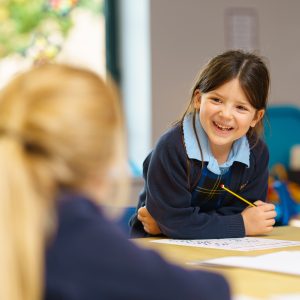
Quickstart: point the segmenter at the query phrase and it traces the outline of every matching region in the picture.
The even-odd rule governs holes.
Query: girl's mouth
[[[233,130],[233,127],[232,127],[218,123],[214,121],[213,122],[214,126],[218,128],[217,129],[222,131],[224,132]]]

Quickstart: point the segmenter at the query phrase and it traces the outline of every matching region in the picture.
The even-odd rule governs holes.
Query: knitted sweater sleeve
[[[191,195],[187,178],[187,160],[184,147],[181,138],[180,129],[176,126],[161,138],[153,151],[149,163],[145,180],[145,188],[146,206],[150,213],[158,223],[161,230],[166,236],[173,238],[199,239],[241,237],[245,235],[243,221],[240,214],[226,215],[222,215],[215,212],[201,212],[201,208],[191,206]]]

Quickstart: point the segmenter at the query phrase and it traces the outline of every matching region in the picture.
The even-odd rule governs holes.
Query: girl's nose
[[[232,117],[232,111],[230,107],[224,107],[220,110],[219,115],[222,117],[226,119],[231,119]]]

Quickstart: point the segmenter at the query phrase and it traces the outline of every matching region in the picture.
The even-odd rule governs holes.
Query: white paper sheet
[[[300,298],[300,294],[298,293],[296,294],[284,294],[272,296],[268,299],[270,300],[299,300]]]
[[[300,276],[300,251],[280,251],[274,253],[261,255],[257,256],[231,256],[213,259],[193,262],[189,264],[198,264],[205,265],[222,266],[237,267],[254,269],[268,271],[284,273],[289,274],[296,275]]]
[[[244,251],[249,251],[270,249],[277,248],[295,246],[300,246],[300,242],[296,241],[291,241],[271,239],[260,238],[250,237],[245,237],[243,238],[216,239],[198,240],[187,240],[165,239],[154,240],[151,242],[160,243],[171,244],[176,245],[198,247],[209,248],[229,250]]]
[[[298,294],[286,294],[274,295],[267,297],[269,298],[263,298],[266,300],[299,300],[300,298],[300,294],[296,293]],[[237,294],[239,295],[234,295],[232,296],[232,300],[261,300],[261,298],[254,297],[245,295]]]

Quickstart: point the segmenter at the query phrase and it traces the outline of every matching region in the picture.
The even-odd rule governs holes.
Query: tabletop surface
[[[290,275],[249,269],[222,267],[215,267],[193,266],[186,264],[189,262],[227,256],[243,256],[258,255],[277,252],[284,250],[300,250],[300,246],[287,247],[264,250],[246,251],[238,251],[203,248],[182,246],[149,242],[157,238],[133,239],[134,242],[143,247],[154,249],[160,253],[163,257],[172,262],[187,268],[194,268],[215,271],[221,273],[227,278],[230,283],[232,291],[234,295],[244,295],[258,298],[259,299],[267,299],[271,296],[282,294],[291,294],[300,293],[300,276]],[[273,231],[268,235],[259,237],[274,239],[300,241],[300,227],[283,226],[281,227],[275,227]]]

